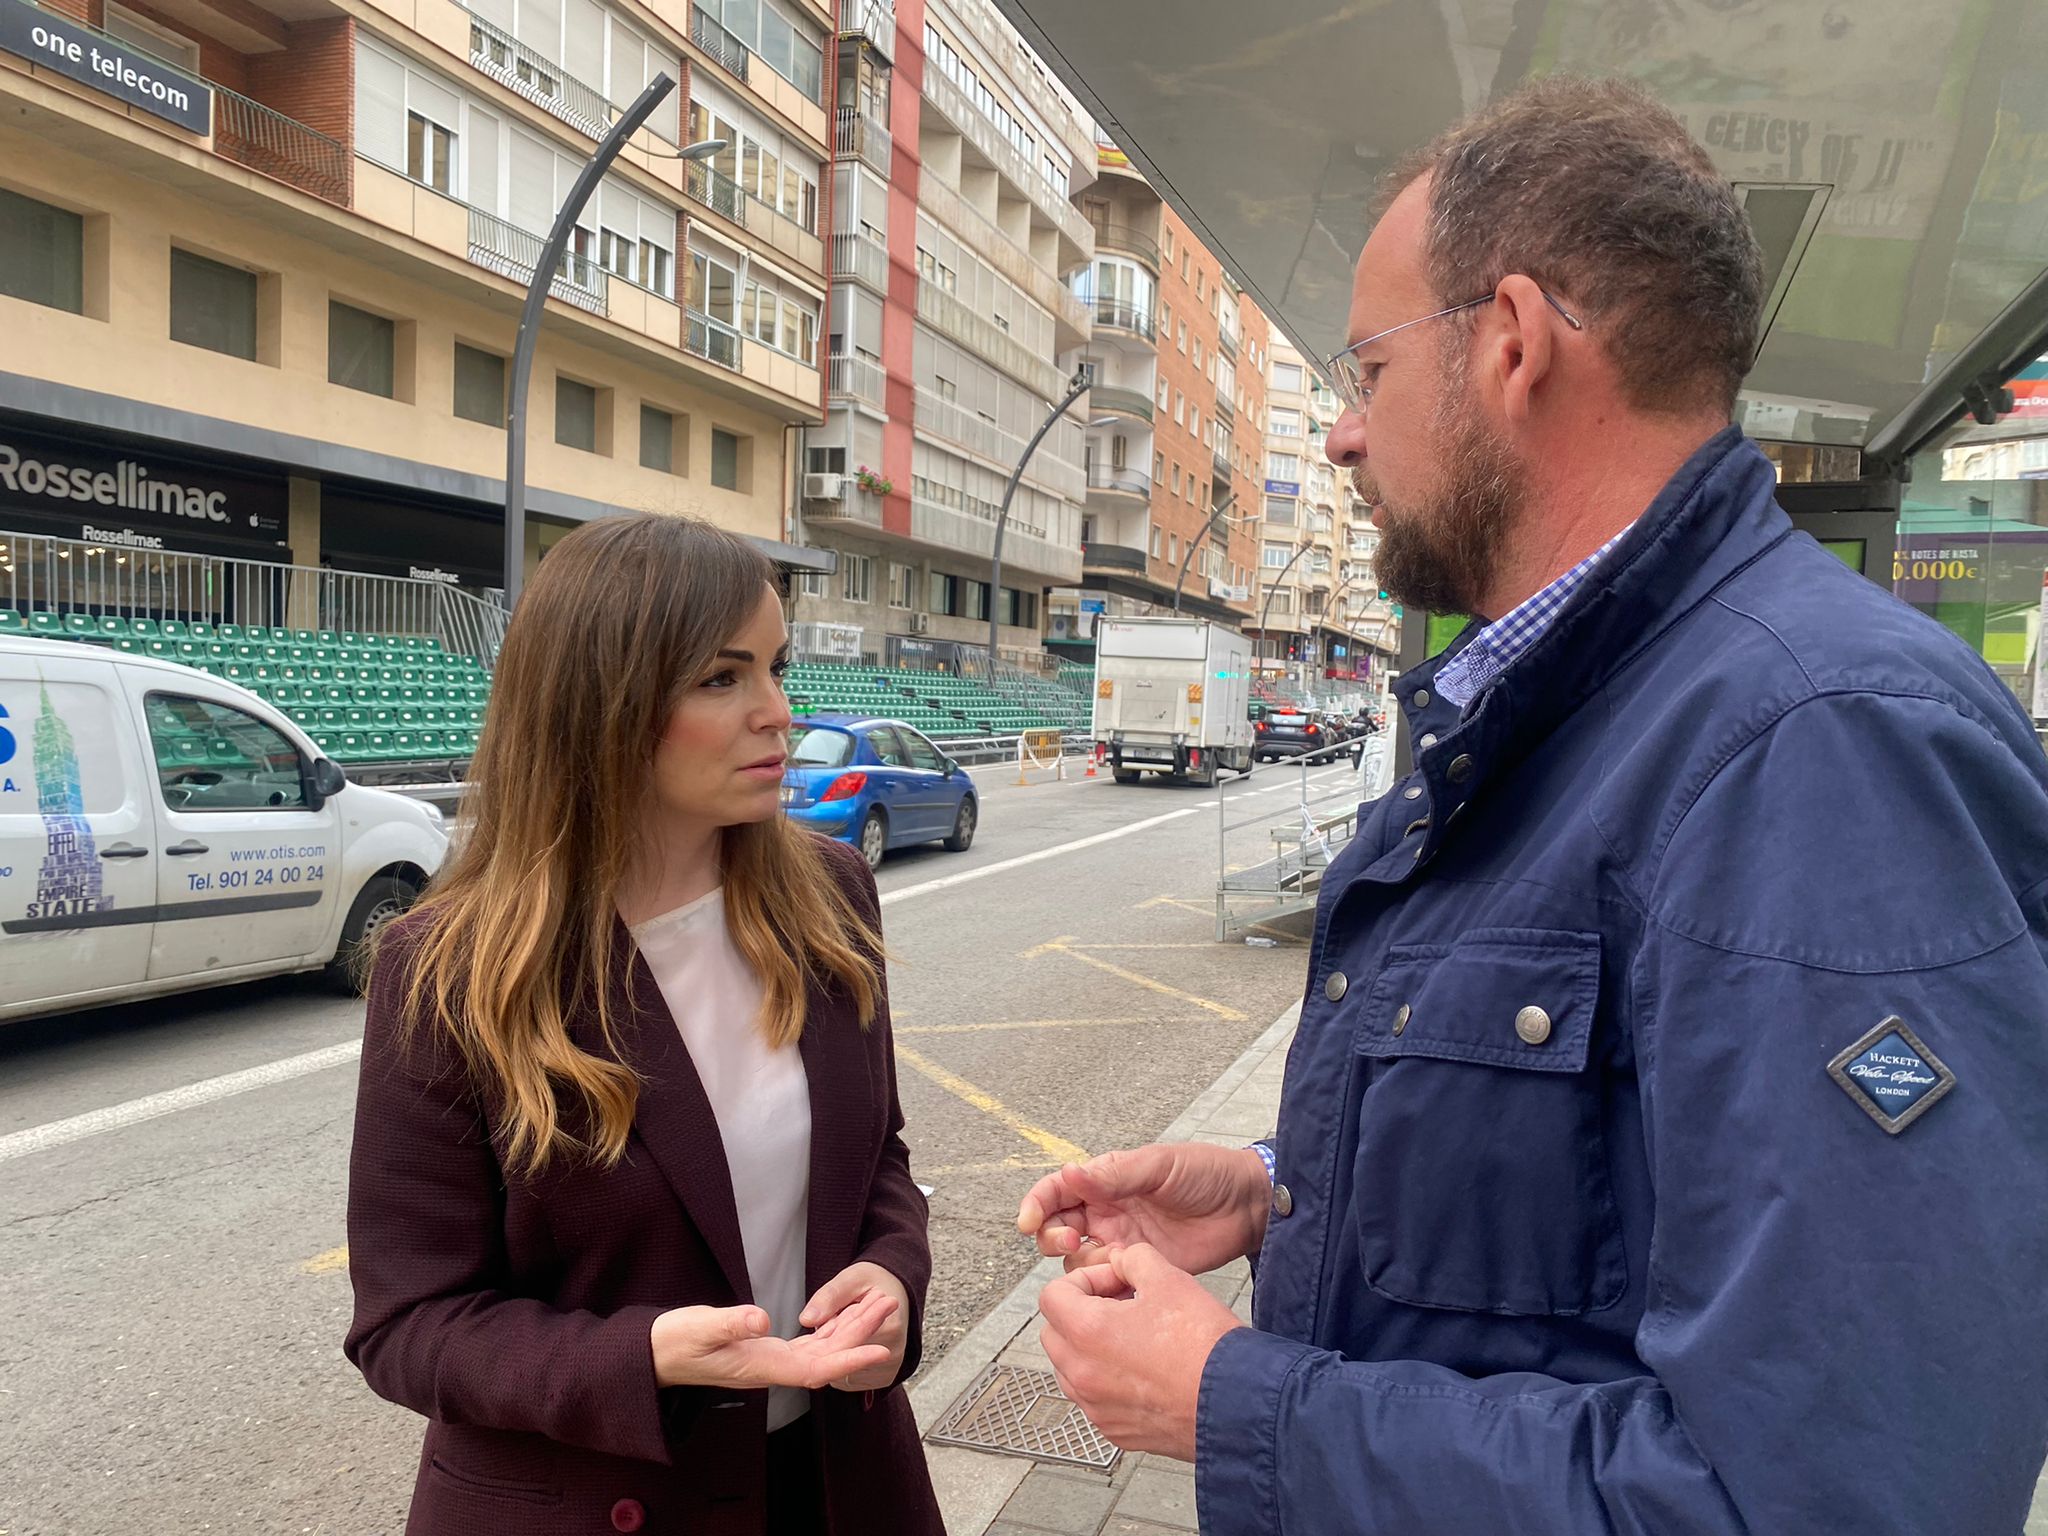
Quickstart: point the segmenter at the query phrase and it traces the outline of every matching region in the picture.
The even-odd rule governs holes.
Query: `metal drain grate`
[[[1030,1457],[1037,1460],[1104,1471],[1112,1470],[1123,1453],[1090,1424],[1080,1408],[1060,1393],[1056,1378],[1049,1373],[992,1363],[952,1405],[925,1438],[928,1442]]]

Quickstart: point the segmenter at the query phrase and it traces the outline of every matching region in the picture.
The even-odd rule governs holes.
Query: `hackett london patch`
[[[1889,1134],[1896,1135],[1919,1118],[1956,1085],[1956,1075],[1934,1055],[1904,1022],[1895,1015],[1883,1021],[1835,1057],[1828,1066],[1829,1075]]]

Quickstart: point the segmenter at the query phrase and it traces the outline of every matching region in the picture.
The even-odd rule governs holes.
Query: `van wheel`
[[[370,880],[359,894],[348,915],[335,956],[326,969],[327,980],[344,991],[359,994],[367,990],[376,937],[380,930],[405,912],[418,898],[419,890],[409,882],[393,876],[381,876]]]

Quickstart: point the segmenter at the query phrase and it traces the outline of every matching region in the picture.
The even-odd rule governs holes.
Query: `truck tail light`
[[[819,804],[852,799],[864,791],[867,783],[867,775],[861,771],[841,774],[819,798]]]

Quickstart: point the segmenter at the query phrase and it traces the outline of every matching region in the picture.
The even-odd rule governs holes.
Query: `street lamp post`
[[[1313,548],[1313,540],[1304,538],[1291,558],[1272,579],[1268,586],[1266,597],[1262,606],[1259,627],[1260,641],[1263,646],[1268,637],[1267,622],[1270,606],[1279,584],[1299,559]]]
[[[1203,529],[1189,545],[1180,567],[1174,592],[1173,611],[1177,615],[1181,610],[1182,589],[1197,547],[1213,530],[1218,518],[1237,522],[1252,521],[1251,517],[1232,519],[1223,516],[1234,502],[1237,494],[1233,491],[1213,507]]]
[[[533,359],[546,298],[581,213],[600,181],[628,141],[676,85],[664,71],[658,74],[609,130],[571,188],[536,263],[522,311],[512,360],[507,420],[506,508],[504,538],[504,604],[509,613],[516,605],[523,583],[525,559],[525,487],[526,413]],[[713,139],[688,146],[675,157],[686,161],[706,158],[723,150],[727,141]]]
[[[1026,466],[1042,440],[1080,395],[1088,390],[1092,381],[1085,369],[1077,369],[1068,392],[1052,409],[1043,423],[1027,444],[1005,487],[996,524],[992,561],[992,573],[989,595],[989,676],[994,679],[997,658],[1003,540],[1012,500]]]

